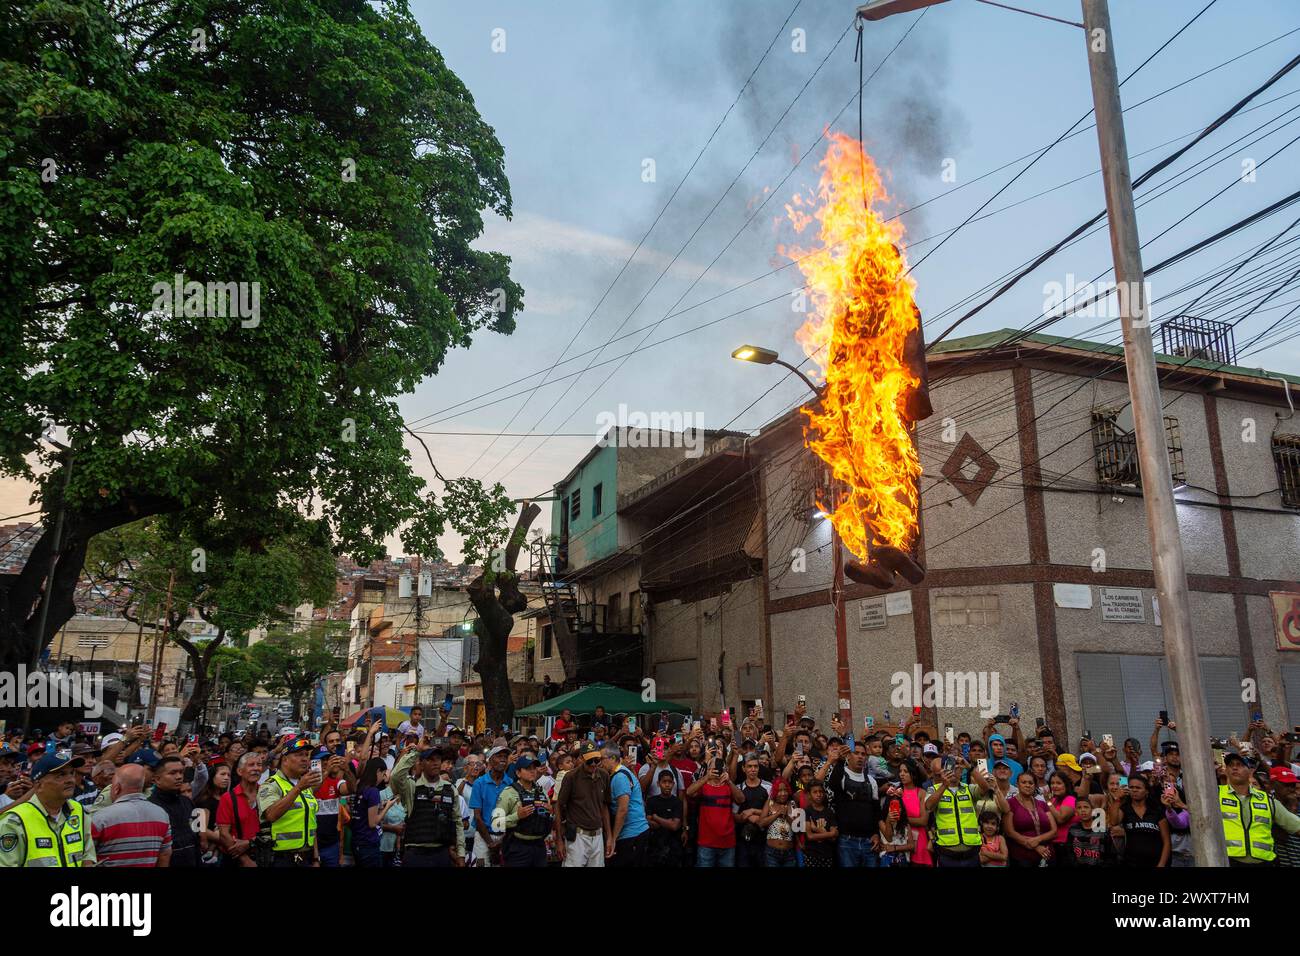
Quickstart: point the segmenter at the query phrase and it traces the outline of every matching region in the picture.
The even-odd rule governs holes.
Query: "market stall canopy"
[[[691,708],[668,701],[645,701],[639,692],[625,690],[606,683],[595,683],[562,695],[514,711],[516,717],[557,716],[566,708],[575,714],[593,714],[596,706],[603,706],[607,714],[649,714],[664,711],[682,714],[689,713]]]

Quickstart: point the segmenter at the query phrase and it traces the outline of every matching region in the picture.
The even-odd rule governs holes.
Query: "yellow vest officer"
[[[317,800],[313,791],[323,780],[321,773],[311,769],[312,744],[307,737],[298,737],[288,743],[280,760],[279,769],[259,788],[258,803],[264,826],[269,826],[275,857],[274,865],[287,867],[320,865],[316,841],[317,819]]]
[[[1273,816],[1271,800],[1267,794],[1251,785],[1251,766],[1237,753],[1227,753],[1224,759],[1224,766],[1230,783],[1219,787],[1219,806],[1222,818],[1227,854],[1231,864],[1271,864],[1276,858],[1273,833]]]
[[[84,765],[84,759],[65,753],[44,755],[32,768],[33,789],[27,799],[10,805],[0,816],[0,867],[78,867],[94,865],[97,858],[82,806],[71,798],[76,786],[75,771]]]

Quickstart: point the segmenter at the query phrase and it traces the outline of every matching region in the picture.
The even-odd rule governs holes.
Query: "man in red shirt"
[[[239,866],[252,867],[257,866],[250,853],[251,842],[257,835],[260,825],[260,818],[257,806],[257,795],[264,761],[260,753],[251,751],[241,755],[237,765],[238,783],[219,799],[216,822],[220,836],[222,851]]]
[[[564,739],[566,730],[577,727],[569,709],[565,707],[562,711],[560,716],[556,718],[551,735],[552,740],[559,741]]]
[[[742,803],[744,796],[731,780],[721,756],[711,756],[707,764],[707,773],[690,786],[687,792],[688,797],[699,799],[697,854],[695,866],[704,868],[719,867],[735,867],[735,824],[732,805]]]

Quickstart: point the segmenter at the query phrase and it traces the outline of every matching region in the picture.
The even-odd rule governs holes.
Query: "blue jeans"
[[[319,846],[318,850],[320,859],[321,866],[335,868],[339,867],[340,842],[336,842],[329,846]]]
[[[735,847],[721,848],[715,848],[703,846],[698,846],[697,852],[696,866],[700,868],[712,868],[716,867],[729,868],[734,867]]]
[[[840,835],[838,842],[838,855],[840,867],[861,867],[876,868],[879,864],[879,857],[873,848],[869,837],[851,836]]]
[[[779,867],[794,868],[798,866],[795,848],[779,849],[768,846],[766,850],[766,867]]]

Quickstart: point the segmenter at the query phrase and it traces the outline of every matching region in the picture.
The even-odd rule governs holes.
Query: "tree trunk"
[[[193,721],[201,725],[212,684],[208,674],[208,667],[217,649],[224,641],[225,629],[221,627],[216,638],[211,641],[201,650],[195,647],[186,639],[178,637],[174,640],[189,656],[194,672],[195,681],[194,686],[181,715],[181,721]]]
[[[146,517],[178,509],[178,505],[169,499],[140,495],[93,514],[71,511],[65,514],[62,541],[51,579],[49,572],[51,558],[54,554],[53,521],[43,530],[22,570],[4,586],[0,604],[0,670],[14,671],[18,664],[29,665],[75,613],[75,593],[90,539],[100,533]],[[41,605],[48,598],[50,605],[43,633],[38,633]],[[49,487],[58,487],[58,481],[51,480]]]
[[[531,524],[542,511],[538,505],[530,503],[523,508],[507,545],[504,557],[504,570],[480,574],[466,589],[479,618],[475,625],[480,639],[479,655],[473,669],[480,675],[488,729],[494,733],[511,724],[515,715],[509,680],[507,651],[509,635],[514,623],[513,614],[527,609],[527,600],[519,589],[515,566],[520,548]]]

